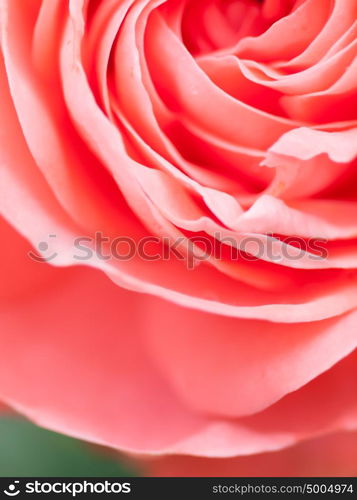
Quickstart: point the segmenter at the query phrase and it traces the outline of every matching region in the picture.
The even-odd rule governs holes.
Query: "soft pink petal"
[[[149,325],[153,325],[159,318],[153,312],[155,299],[123,290],[114,286],[102,274],[86,269],[57,270],[57,278],[42,291],[31,297],[19,297],[11,303],[2,304],[2,315],[0,379],[0,399],[43,426],[81,438],[123,449],[140,452],[156,452],[192,453],[208,456],[228,456],[261,452],[286,446],[306,437],[338,428],[351,428],[356,425],[356,407],[350,396],[354,389],[355,357],[349,356],[332,370],[258,415],[243,419],[223,420],[193,413],[176,395],[149,358],[144,348],[143,335]],[[159,301],[163,308],[159,315],[167,314],[165,302]],[[19,379],[26,380],[26,384],[18,384]]]
[[[177,456],[158,458],[140,462],[146,470],[146,475],[162,477],[280,477],[355,477],[357,473],[357,433],[342,432],[307,441],[282,451],[236,458],[224,459],[208,459],[185,456]]]
[[[238,56],[242,58],[247,58],[260,61],[268,61],[285,59],[289,60],[302,52],[311,42],[321,30],[328,17],[329,11],[330,1],[320,0],[306,0],[295,10],[287,16],[283,17],[275,22],[265,33],[258,37],[253,37],[244,39],[238,44],[237,51]],[[280,43],[282,39],[286,43]]]
[[[282,324],[238,320],[178,308],[167,303],[165,315],[161,303],[157,302],[152,314],[157,317],[156,321],[147,325],[147,334],[157,363],[170,378],[180,395],[191,407],[204,412],[232,417],[255,413],[268,407],[287,394],[296,390],[329,368],[352,351],[357,345],[355,328],[357,313],[331,320],[315,323],[290,325],[288,329]]]

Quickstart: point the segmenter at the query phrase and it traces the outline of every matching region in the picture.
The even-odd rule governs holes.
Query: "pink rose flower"
[[[0,0],[1,60],[0,208],[4,218],[1,224],[1,266],[0,400],[44,427],[129,452],[168,455],[194,455],[198,473],[239,475],[239,470],[282,475],[308,474],[303,465],[290,463],[321,436],[343,453],[342,473],[357,472],[352,462],[356,441],[351,431],[357,430],[356,370],[357,320],[357,239],[356,0],[135,0]],[[189,474],[184,457],[158,461],[161,472]],[[322,457],[315,473],[341,473]],[[276,451],[273,468],[264,465],[264,453]]]

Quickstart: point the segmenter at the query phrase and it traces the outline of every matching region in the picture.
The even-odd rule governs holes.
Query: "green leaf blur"
[[[17,417],[2,416],[0,420],[0,476],[24,476],[31,477],[38,476],[49,477],[53,476],[58,477],[115,477],[136,476],[140,474],[126,465],[120,463],[113,453],[106,455],[105,450],[97,448],[77,440],[42,429]]]

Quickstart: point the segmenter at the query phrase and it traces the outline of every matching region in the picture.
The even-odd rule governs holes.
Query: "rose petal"
[[[353,350],[357,345],[354,325],[357,317],[356,312],[340,318],[316,323],[290,325],[287,332],[286,325],[251,321],[238,320],[178,308],[174,305],[166,304],[167,313],[163,314],[163,304],[158,302],[152,312],[158,319],[147,327],[149,342],[152,347],[156,362],[169,377],[180,396],[191,407],[204,412],[232,417],[248,415],[265,409],[287,394],[296,390],[326,370]],[[178,314],[177,321],[174,314]]]
[[[240,58],[244,58],[259,61],[269,61],[285,59],[289,60],[301,53],[316,37],[323,27],[328,18],[330,3],[323,0],[306,0],[295,10],[289,15],[278,20],[264,33],[258,37],[246,38],[240,41],[237,48],[237,54]],[[280,43],[282,39],[286,43]]]
[[[356,145],[357,127],[335,132],[302,127],[293,130],[281,136],[277,142],[268,150],[267,156],[262,164],[276,168],[276,177],[266,192],[276,195],[287,197],[291,195],[294,198],[310,196],[327,188],[337,181],[347,172],[349,165],[356,157],[357,151]]]
[[[114,447],[139,452],[159,452],[190,453],[208,456],[227,456],[259,452],[283,447],[315,434],[339,428],[351,428],[357,424],[355,403],[350,395],[355,383],[353,374],[356,358],[349,356],[337,366],[302,389],[288,396],[271,408],[258,415],[244,419],[230,420],[213,419],[195,414],[178,400],[168,384],[157,371],[144,350],[143,332],[160,318],[151,313],[155,308],[150,297],[129,292],[114,286],[102,274],[86,269],[72,268],[44,290],[31,298],[20,298],[9,304],[2,304],[2,313],[0,380],[0,399],[38,423],[53,430]],[[19,379],[26,380],[26,384],[18,384]],[[72,335],[75,329],[83,335]]]
[[[308,441],[282,451],[271,453],[254,455],[247,457],[224,459],[208,459],[183,456],[164,457],[142,462],[147,475],[161,477],[278,477],[355,477],[357,470],[356,464],[357,456],[357,433],[347,433],[338,433]]]
[[[261,148],[268,147],[274,140],[294,126],[292,122],[267,114],[237,101],[217,87],[212,82],[196,64],[193,58],[175,37],[155,11],[149,20],[148,29],[151,35],[146,38],[146,52],[152,77],[161,95],[167,104],[179,114],[181,120],[186,124],[191,122],[199,128],[228,141],[250,147]],[[233,122],[231,116],[238,117]],[[161,50],[156,50],[159,45]],[[204,108],[206,113],[201,113]]]
[[[355,0],[334,0],[331,13],[326,23],[321,30],[308,46],[305,51],[298,55],[297,57],[278,65],[279,67],[293,69],[297,67],[306,67],[311,66],[317,62],[320,58],[324,57],[326,53],[326,49],[333,45],[350,29],[351,23],[357,18],[357,8]]]

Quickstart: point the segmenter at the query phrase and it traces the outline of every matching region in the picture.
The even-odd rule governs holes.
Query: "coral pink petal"
[[[262,112],[240,102],[228,95],[216,86],[212,82],[197,65],[192,57],[170,30],[159,15],[155,11],[149,20],[148,27],[150,34],[146,39],[146,54],[153,80],[167,104],[171,106],[185,123],[191,123],[198,128],[225,140],[249,147],[262,148],[270,146],[280,135],[288,131],[295,125],[291,122]],[[231,116],[237,117],[232,121]],[[206,113],[201,113],[204,108]],[[159,45],[161,50],[157,51]]]
[[[340,432],[310,440],[281,451],[256,455],[226,459],[209,459],[184,456],[176,456],[157,458],[141,462],[148,476],[161,477],[278,477],[355,477],[357,473],[357,433],[347,432]],[[250,486],[255,486],[254,480]]]
[[[355,0],[335,0],[332,7],[332,11],[326,23],[320,32],[304,51],[295,58],[278,65],[280,67],[293,69],[297,67],[307,67],[317,63],[317,61],[325,56],[327,49],[337,42],[350,28],[352,23],[357,17],[357,5]]]
[[[284,447],[316,432],[353,427],[356,423],[356,407],[350,396],[356,382],[352,374],[355,359],[350,356],[328,372],[260,414],[247,418],[226,421],[192,413],[164,379],[145,350],[142,334],[148,324],[153,325],[158,319],[152,301],[158,300],[115,287],[104,275],[88,269],[73,268],[65,270],[57,270],[57,278],[43,291],[38,291],[31,300],[19,297],[1,308],[2,317],[0,379],[0,399],[41,425],[57,431],[99,443],[133,451],[188,453],[222,456],[253,453]],[[19,379],[26,380],[26,384],[18,384]],[[15,245],[19,236],[14,237]]]
[[[357,316],[357,311],[336,319],[306,324],[291,324],[287,330],[285,325],[247,320],[239,320],[187,310],[183,310],[167,303],[163,314],[163,305],[158,301],[152,313],[158,320],[147,324],[147,334],[156,362],[161,366],[163,373],[168,374],[181,397],[191,407],[203,412],[233,417],[251,414],[270,406],[287,394],[298,389],[332,366],[356,348],[357,344],[354,326]]]
[[[268,30],[258,37],[248,37],[242,40],[238,45],[237,50],[237,54],[240,58],[251,59],[259,61],[289,60],[303,52],[321,30],[328,18],[329,13],[330,1],[322,0],[307,0],[289,15],[281,18],[272,25]],[[282,39],[286,43],[281,43]],[[294,36],[291,35],[293,30]]]

